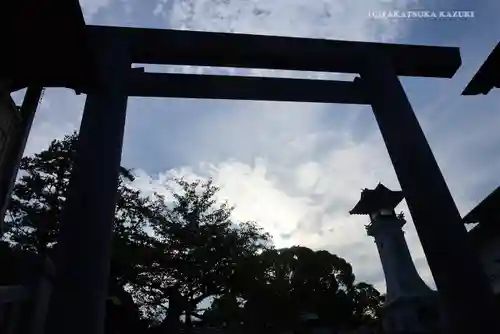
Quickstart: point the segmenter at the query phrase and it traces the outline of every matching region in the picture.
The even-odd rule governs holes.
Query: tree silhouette
[[[175,179],[159,194],[146,195],[133,186],[134,176],[132,170],[121,168],[118,191],[119,195],[113,227],[112,253],[106,333],[134,333],[147,331],[148,327],[157,329],[158,333],[174,333],[182,327],[189,331],[193,326],[193,322],[251,332],[273,332],[301,328],[303,314],[315,314],[317,324],[333,329],[351,328],[376,322],[383,298],[373,286],[362,282],[356,282],[351,265],[343,259],[326,251],[316,251],[300,246],[275,250],[270,236],[254,222],[238,222],[231,219],[232,207],[218,200],[218,188],[211,180],[189,182],[183,179]],[[10,250],[0,246],[0,257],[16,259],[50,256],[57,263],[57,246],[61,213],[74,160],[74,147],[79,136],[75,133],[60,140],[54,140],[46,150],[21,160],[20,175],[14,187],[11,201],[7,209],[5,241],[10,245]],[[8,285],[19,278],[14,271],[22,272],[22,265],[12,262],[12,270],[4,280]]]
[[[326,251],[314,251],[308,248],[297,246],[278,250],[271,249],[243,262],[235,273],[231,294],[223,296],[213,304],[208,315],[216,318],[225,323],[232,321],[243,322],[251,332],[271,332],[293,330],[301,326],[301,315],[312,314],[317,317],[316,323],[331,329],[352,328],[373,322],[378,316],[377,312],[382,302],[380,295],[371,285],[364,283],[356,283],[351,266],[343,259]]]
[[[65,201],[65,196],[74,160],[74,147],[78,138],[77,134],[73,133],[62,140],[53,140],[48,149],[29,157],[23,157],[20,166],[20,175],[13,189],[11,200],[7,209],[6,222],[6,232],[2,238],[18,249],[30,253],[51,257],[57,265],[57,243],[60,225],[60,217]],[[110,281],[110,293],[125,296],[124,286],[132,283],[137,284],[141,281],[141,271],[148,266],[148,258],[143,255],[154,247],[154,238],[150,237],[147,232],[149,221],[157,216],[158,203],[145,196],[129,185],[134,178],[130,170],[121,167],[120,179],[118,191],[119,196],[113,228],[114,234]],[[122,317],[128,326],[138,318],[138,313],[129,308],[127,315]]]
[[[151,305],[148,311],[151,316],[165,308],[169,309],[162,325],[171,330],[179,325],[180,314],[184,314],[186,327],[190,327],[191,317],[203,318],[198,307],[200,303],[211,297],[223,294],[231,289],[230,279],[239,263],[247,258],[254,256],[271,247],[271,240],[269,235],[265,233],[253,222],[235,222],[230,219],[232,208],[225,203],[216,205],[216,196],[218,189],[211,181],[203,182],[199,181],[189,182],[178,178],[175,183],[180,189],[172,194],[174,202],[164,206],[163,219],[152,221],[153,230],[158,242],[155,253],[156,262],[151,273],[151,283],[146,290],[139,286],[135,289],[138,299],[142,300],[144,305]]]

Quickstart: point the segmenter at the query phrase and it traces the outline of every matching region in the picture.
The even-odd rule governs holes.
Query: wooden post
[[[112,231],[115,209],[126,114],[127,96],[125,92],[126,80],[131,64],[127,48],[120,38],[108,38],[105,34],[92,39],[97,42],[94,50],[98,50],[99,78],[98,87],[87,95],[83,117],[80,129],[75,162],[67,194],[67,199],[61,221],[61,234],[59,244],[59,257],[56,261],[57,276],[49,318],[50,334],[102,334],[104,330],[105,306],[108,290],[108,281]]]
[[[16,178],[20,163],[34,118],[35,114],[43,89],[39,86],[30,86],[27,90],[21,107],[19,112],[15,110],[16,106],[12,103],[12,111],[9,115],[5,109],[10,101],[2,101],[2,113],[0,117],[2,117],[3,127],[7,127],[7,129],[2,128],[1,130],[10,132],[3,134],[6,140],[0,148],[0,209],[0,228],[3,224],[5,212],[9,202],[12,189]],[[3,100],[10,100],[10,95],[5,92],[1,92]],[[5,122],[12,123],[9,127]],[[0,229],[0,235],[3,234],[1,228]],[[18,113],[17,117],[14,113]]]
[[[497,320],[499,315],[488,279],[473,249],[460,215],[432,152],[404,90],[390,62],[382,56],[373,55],[374,59],[369,63],[361,74],[361,81],[371,105],[413,219],[419,237],[443,304],[449,332],[454,334],[463,333],[500,333],[500,328]]]

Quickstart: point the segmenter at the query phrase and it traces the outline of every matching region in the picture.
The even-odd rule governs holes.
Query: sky
[[[358,202],[362,188],[374,188],[379,181],[395,191],[400,187],[371,110],[368,106],[212,100],[129,98],[122,166],[135,169],[138,178],[135,185],[145,191],[160,190],[174,175],[190,179],[212,179],[221,187],[219,198],[235,205],[233,218],[242,221],[253,220],[272,234],[278,247],[301,245],[315,249],[325,249],[344,258],[352,264],[357,278],[385,291],[383,272],[374,241],[367,234],[363,226],[369,222],[366,216],[349,216],[348,211]],[[404,86],[461,214],[465,214],[500,184],[500,156],[498,152],[500,136],[499,90],[484,96],[463,97],[460,93],[498,41],[500,2],[496,0],[469,1],[363,0],[80,0],[88,24],[230,32],[380,42],[453,46],[461,47],[462,65],[453,79],[401,78]],[[24,154],[30,155],[46,148],[50,142],[79,128],[85,97],[67,89],[48,88],[41,102]],[[466,10],[474,12],[474,18],[450,19],[384,19],[370,17],[370,13],[395,10]],[[405,203],[396,208],[405,212],[408,222],[403,229],[416,266],[423,279],[434,288],[434,283]],[[148,70],[188,73],[228,73],[215,68],[169,67],[152,66]],[[253,70],[245,74],[264,75],[321,77],[323,74]],[[13,96],[18,102],[23,94],[19,92]]]

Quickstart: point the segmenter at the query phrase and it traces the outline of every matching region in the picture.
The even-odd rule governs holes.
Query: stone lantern
[[[392,191],[379,183],[374,190],[364,189],[361,194],[361,198],[349,214],[366,215],[370,216],[370,222],[366,227],[367,235],[374,237],[382,264],[387,290],[382,322],[386,333],[435,333],[439,325],[439,311],[437,293],[429,288],[420,277],[412,260],[402,229],[406,222],[402,214],[395,214],[395,208],[404,198],[401,191]]]

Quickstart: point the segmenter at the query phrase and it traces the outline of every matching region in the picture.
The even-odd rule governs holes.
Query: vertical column
[[[484,272],[468,238],[467,233],[459,213],[437,163],[400,82],[390,62],[381,56],[368,64],[361,75],[361,83],[372,105],[373,111],[415,224],[420,240],[444,306],[445,315],[448,319],[448,326],[451,333],[500,332],[497,320],[498,315],[491,288]]]
[[[92,36],[93,46],[98,54],[98,84],[94,91],[88,93],[84,109],[76,150],[76,156],[61,222],[61,233],[59,241],[59,256],[56,260],[56,281],[49,319],[49,333],[66,334],[102,334],[104,330],[105,302],[107,296],[112,227],[114,217],[126,113],[127,98],[125,89],[126,77],[131,64],[127,47],[119,37],[110,38],[105,35]]]
[[[37,107],[40,99],[43,88],[40,86],[30,86],[27,90],[20,111],[21,120],[14,128],[14,133],[9,135],[7,151],[3,163],[4,168],[0,180],[0,225],[3,224],[5,212],[9,202],[12,189],[16,178],[20,163],[32,125]],[[0,230],[0,235],[4,232]]]

